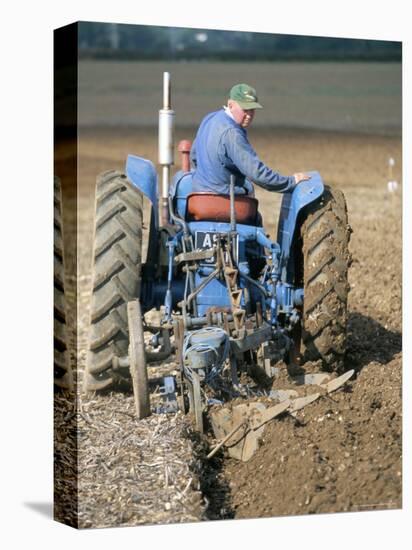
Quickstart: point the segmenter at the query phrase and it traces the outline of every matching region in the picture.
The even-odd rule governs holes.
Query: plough
[[[320,391],[301,397],[293,397],[299,394],[294,390],[279,390],[280,402],[268,408],[261,402],[250,402],[243,404],[235,405],[230,409],[226,407],[222,407],[212,410],[210,414],[212,427],[215,435],[220,440],[207,456],[208,459],[212,458],[221,447],[226,446],[231,457],[247,462],[251,458],[258,448],[259,442],[263,435],[265,425],[270,421],[283,414],[295,415],[299,410],[312,403],[325,394],[329,394],[343,386],[353,375],[355,371],[351,370],[344,374],[327,382],[318,384]],[[309,375],[308,381],[315,385],[316,381],[324,377],[322,374]]]

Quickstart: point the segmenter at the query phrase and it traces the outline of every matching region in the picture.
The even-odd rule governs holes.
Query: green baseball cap
[[[247,84],[242,83],[236,85],[231,88],[229,98],[236,101],[240,106],[243,110],[254,109],[259,109],[264,108],[258,102],[257,94],[255,89]]]

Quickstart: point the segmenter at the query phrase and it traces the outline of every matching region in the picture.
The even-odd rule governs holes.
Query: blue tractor
[[[85,390],[102,390],[126,383],[133,386],[138,418],[151,414],[147,366],[175,354],[179,374],[172,379],[167,377],[164,392],[176,395],[179,406],[193,415],[198,430],[203,431],[204,413],[210,404],[247,395],[242,375],[271,379],[277,372],[276,364],[281,360],[293,366],[303,359],[321,361],[324,369],[339,371],[343,366],[346,338],[349,251],[348,247],[350,232],[343,193],[325,186],[318,172],[310,172],[311,178],[283,196],[276,240],[272,240],[263,226],[257,200],[252,196],[234,194],[234,181],[229,196],[191,192],[192,175],[188,162],[189,145],[182,141],[179,148],[185,161],[170,183],[169,175],[173,157],[173,112],[170,106],[170,76],[164,73],[163,109],[159,112],[159,163],[162,168],[162,185],[159,191],[156,170],[151,161],[129,154],[124,174],[114,171],[105,173],[97,179],[96,198],[93,293],[88,358],[84,384]],[[142,220],[143,196],[151,203],[151,217],[147,248],[142,259]],[[161,320],[154,326],[144,317],[153,307],[161,312]]]

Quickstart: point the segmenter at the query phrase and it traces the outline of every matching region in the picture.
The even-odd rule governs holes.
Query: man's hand
[[[298,185],[300,182],[305,181],[310,179],[311,177],[310,175],[303,173],[295,173],[293,176],[295,180],[295,185]]]

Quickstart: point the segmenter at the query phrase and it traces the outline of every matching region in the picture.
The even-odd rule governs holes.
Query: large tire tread
[[[326,187],[321,199],[309,213],[301,227],[301,235],[303,246],[303,273],[304,297],[302,337],[305,348],[304,359],[313,361],[322,360],[323,367],[330,371],[338,371],[342,369],[346,347],[347,301],[349,291],[348,276],[348,269],[350,262],[349,244],[350,228],[348,224],[347,207],[343,193],[339,190]]]
[[[143,211],[143,198],[141,193],[129,183],[125,175],[115,171],[109,171],[98,177],[96,186],[95,217],[93,290],[86,374],[83,387],[84,391],[113,388],[120,377],[112,369],[114,358],[128,354],[128,343],[127,302],[140,296]]]
[[[64,273],[63,234],[62,212],[61,189],[60,180],[55,177],[54,180],[54,383],[57,388],[72,390],[73,386],[73,379],[68,348],[68,338],[66,320],[66,307]]]

